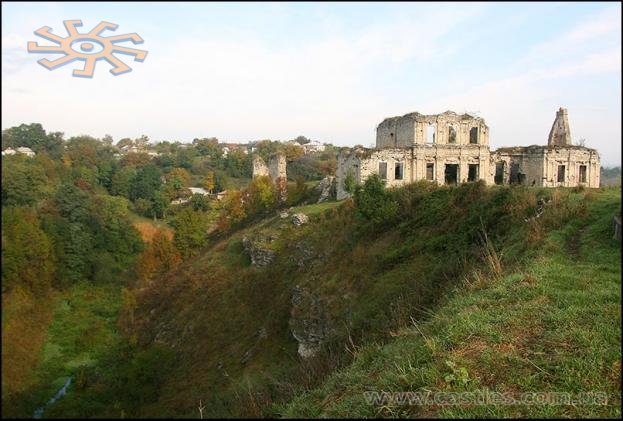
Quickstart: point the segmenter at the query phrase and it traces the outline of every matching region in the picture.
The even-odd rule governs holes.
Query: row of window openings
[[[519,164],[511,164],[510,178],[509,181],[511,184],[515,183],[522,184],[525,179],[525,175],[519,171]],[[496,166],[495,183],[498,184],[502,184],[502,180],[504,168],[504,164],[499,162]],[[587,165],[579,165],[579,183],[587,183]],[[557,182],[561,183],[565,181],[566,165],[558,165],[557,174]]]
[[[578,181],[582,183],[586,183],[587,181],[587,166],[585,165],[580,165],[579,168],[579,179]],[[565,172],[566,168],[565,165],[558,165],[557,181],[560,182],[564,182],[565,180]]]
[[[445,164],[444,178],[445,184],[455,184],[458,182],[459,168],[459,164]],[[477,181],[479,177],[479,164],[468,164],[468,181]],[[402,180],[404,176],[404,163],[395,163],[394,168],[394,180]],[[426,179],[432,181],[435,179],[434,174],[434,163],[426,163]],[[381,179],[386,180],[387,178],[387,162],[379,162],[379,175]]]
[[[436,125],[429,125],[427,132],[427,143],[436,143]],[[478,144],[478,127],[471,127],[469,134],[470,144]],[[448,128],[448,144],[456,144],[456,131],[454,127],[450,126]],[[395,133],[390,133],[390,136],[393,137]]]

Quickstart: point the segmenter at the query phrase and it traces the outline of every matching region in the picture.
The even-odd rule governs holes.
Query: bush
[[[370,221],[373,225],[380,226],[390,223],[396,218],[398,211],[398,204],[386,190],[383,180],[375,173],[364,182],[363,186],[359,186],[355,189],[354,198],[356,206],[357,214],[366,220]]]

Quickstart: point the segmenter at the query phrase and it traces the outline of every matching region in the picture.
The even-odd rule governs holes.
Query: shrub
[[[365,181],[363,186],[359,186],[355,189],[354,198],[356,206],[357,214],[374,225],[381,226],[390,223],[396,218],[398,211],[398,204],[386,190],[384,183],[377,174],[374,174]]]

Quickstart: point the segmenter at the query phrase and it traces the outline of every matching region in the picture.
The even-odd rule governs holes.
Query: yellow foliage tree
[[[214,173],[213,171],[209,171],[203,180],[203,188],[209,192],[211,194],[212,192],[215,187],[215,180]]]

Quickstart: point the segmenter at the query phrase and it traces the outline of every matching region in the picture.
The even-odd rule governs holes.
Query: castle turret
[[[548,140],[548,145],[571,145],[571,140],[569,124],[568,119],[568,111],[564,108],[560,108],[556,114],[556,118],[551,128]]]

